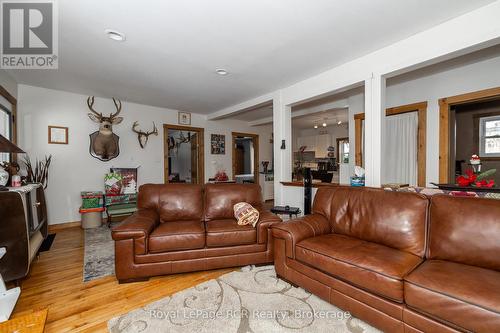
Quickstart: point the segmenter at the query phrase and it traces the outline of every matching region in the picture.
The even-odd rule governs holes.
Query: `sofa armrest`
[[[327,234],[331,232],[329,221],[322,215],[318,214],[314,214],[277,224],[272,226],[272,235],[276,238],[284,239],[286,244],[286,255],[290,258],[295,258],[295,248],[296,244],[305,239],[320,235]]]
[[[143,237],[147,238],[151,232],[155,229],[159,222],[159,216],[157,212],[151,209],[138,210],[138,211],[124,220],[121,224],[117,226],[112,229],[112,237],[115,241],[127,239],[135,239]]]
[[[259,220],[256,226],[257,232],[257,242],[262,245],[268,241],[268,231],[272,226],[282,222],[281,218],[274,214],[269,211],[263,210],[259,212]]]

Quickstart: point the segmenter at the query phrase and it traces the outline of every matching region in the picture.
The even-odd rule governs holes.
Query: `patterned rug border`
[[[114,242],[111,237],[111,230],[106,226],[100,226],[102,227],[87,229],[84,230],[84,249],[83,278],[83,282],[87,282],[104,277],[114,275]]]
[[[137,309],[108,320],[108,330],[112,333],[141,332],[147,333],[166,332],[229,332],[239,333],[284,332],[308,333],[325,332],[374,333],[380,331],[301,288],[297,288],[276,277],[274,265],[257,267],[253,266],[246,266],[238,270],[178,292]]]

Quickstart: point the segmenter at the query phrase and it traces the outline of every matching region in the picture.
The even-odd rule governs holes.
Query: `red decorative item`
[[[475,183],[475,186],[478,187],[483,187],[492,188],[495,184],[494,180],[488,180],[490,181],[483,180]]]
[[[462,175],[457,177],[457,179],[456,179],[459,186],[465,187],[470,186],[474,183],[476,182],[477,176],[471,169],[467,169],[469,170],[466,170],[466,176]]]
[[[492,179],[487,179],[490,177],[496,172],[496,169],[492,169],[481,173],[477,173],[472,169],[468,169],[465,171],[466,175],[461,175],[456,178],[456,181],[460,187],[466,187],[487,188],[491,188],[495,187],[495,181]],[[476,159],[473,158],[477,155],[473,155],[471,161]]]
[[[216,173],[215,177],[214,177],[216,181],[227,181],[228,179],[228,178],[227,174],[223,171],[220,171]]]

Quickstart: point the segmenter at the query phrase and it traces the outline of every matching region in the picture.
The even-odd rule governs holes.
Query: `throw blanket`
[[[258,210],[248,203],[244,202],[240,202],[235,204],[233,208],[235,217],[238,221],[238,225],[244,225],[251,224],[254,228],[257,223],[259,219],[259,214]]]

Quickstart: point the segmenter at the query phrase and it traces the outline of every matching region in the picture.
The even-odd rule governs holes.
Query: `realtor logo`
[[[1,57],[0,68],[9,69],[58,69],[57,10],[55,1],[48,0],[40,1],[33,0],[29,2],[17,1],[1,1],[1,16],[2,22],[1,27]]]

